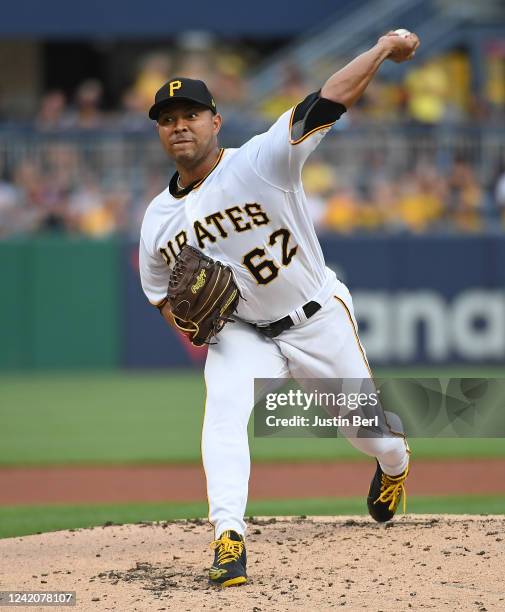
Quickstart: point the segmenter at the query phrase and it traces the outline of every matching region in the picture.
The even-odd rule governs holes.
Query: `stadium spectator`
[[[225,113],[228,113],[228,107],[235,112],[246,100],[246,80],[245,76],[246,66],[244,61],[238,53],[228,52],[218,53],[214,63],[216,71],[212,81],[212,91],[218,91],[219,95],[220,109],[226,107]]]
[[[20,203],[20,193],[12,183],[5,181],[0,181],[0,239],[16,233],[18,230],[18,222],[20,217],[19,213]]]
[[[52,90],[43,95],[38,113],[35,120],[35,127],[41,131],[53,131],[63,129],[66,124],[66,98],[64,93],[60,90]]]
[[[483,193],[482,189],[479,185],[473,168],[467,161],[462,158],[456,158],[453,165],[451,172],[448,178],[448,216],[450,223],[455,229],[472,232],[478,231],[483,228]]]
[[[328,199],[334,191],[336,186],[336,182],[335,169],[332,167],[321,158],[315,155],[304,165],[303,172],[303,183],[307,199],[307,204],[311,218],[316,228],[320,228],[325,224],[326,208],[326,203]]]
[[[342,180],[336,186],[331,196],[328,200],[324,220],[325,227],[331,230],[341,233],[349,233],[359,227],[359,209],[360,203],[359,198],[355,189],[350,183]]]
[[[14,174],[14,183],[19,192],[20,196],[17,218],[17,231],[21,232],[38,231],[64,231],[66,227],[66,202],[59,191],[44,174],[40,165],[36,162],[25,159],[16,167]]]
[[[439,62],[433,61],[423,65],[419,68],[410,70],[405,82],[408,98],[407,104],[410,118],[416,122],[426,125],[436,125],[443,121],[447,108],[447,98],[450,87],[446,72],[443,67]]]
[[[205,46],[205,41],[202,41],[203,48],[189,48],[180,54],[176,69],[176,74],[184,75],[189,78],[198,79],[206,79],[209,83],[209,88],[213,86],[215,74],[215,62],[214,64],[215,53],[211,48],[207,49]]]
[[[114,209],[109,206],[107,199],[96,179],[92,174],[88,172],[86,177],[83,176],[80,185],[72,194],[69,201],[69,225],[71,229],[79,233],[93,237],[101,237],[114,233],[117,227],[115,213]]]
[[[444,199],[445,191],[443,183],[433,166],[421,165],[413,173],[404,175],[400,183],[400,188],[396,206],[399,223],[405,228],[416,233],[426,231],[431,228],[442,219],[444,211]]]
[[[503,162],[498,173],[498,177],[495,184],[494,189],[494,196],[499,217],[500,217],[503,225],[505,228],[505,162]]]
[[[308,86],[302,73],[294,63],[286,62],[283,67],[278,89],[271,97],[262,102],[259,110],[262,116],[269,121],[275,120],[284,112],[305,98],[308,90]]]
[[[144,58],[134,84],[133,89],[142,101],[143,108],[147,111],[151,104],[156,92],[168,79],[172,70],[172,62],[170,57],[167,53],[157,52],[149,55]]]
[[[69,114],[66,122],[66,126],[71,128],[84,130],[101,128],[105,122],[105,118],[100,108],[103,94],[103,88],[101,83],[95,79],[88,79],[81,83],[77,89],[75,96],[75,107]]]
[[[132,87],[126,90],[123,94],[121,100],[121,108],[116,118],[115,127],[120,130],[128,132],[137,132],[152,128],[152,123],[149,119],[146,112],[144,99],[137,89]]]
[[[376,229],[386,228],[395,231],[405,230],[404,225],[398,214],[397,206],[400,195],[400,180],[391,180],[383,175],[374,177],[369,188],[369,200],[376,210]]]

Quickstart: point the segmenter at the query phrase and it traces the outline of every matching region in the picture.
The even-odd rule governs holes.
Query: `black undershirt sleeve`
[[[309,94],[309,95],[295,107],[291,121],[290,138],[293,144],[299,141],[312,132],[323,127],[331,124],[338,120],[341,116],[347,110],[345,106],[339,103],[320,97],[320,91]]]

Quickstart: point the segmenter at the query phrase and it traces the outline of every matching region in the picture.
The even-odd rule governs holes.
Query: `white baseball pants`
[[[247,426],[254,403],[254,378],[371,378],[365,353],[359,341],[350,293],[341,282],[337,281],[334,294],[313,317],[272,339],[265,338],[251,326],[241,322],[229,323],[219,335],[218,343],[210,345],[205,370],[207,393],[202,438],[202,453],[207,482],[207,491],[209,506],[209,520],[214,527],[216,539],[226,530],[234,530],[241,534],[245,533],[244,515],[247,503],[250,460]],[[402,436],[382,438],[348,438],[351,444],[366,454],[377,458],[383,471],[391,475],[402,473],[408,465],[408,446]]]

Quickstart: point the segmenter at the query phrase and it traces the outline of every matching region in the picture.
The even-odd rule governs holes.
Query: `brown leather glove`
[[[240,295],[232,274],[231,268],[205,255],[197,249],[185,244],[176,260],[169,279],[167,298],[177,328],[186,335],[195,346],[210,344],[213,337],[220,332],[237,308]]]

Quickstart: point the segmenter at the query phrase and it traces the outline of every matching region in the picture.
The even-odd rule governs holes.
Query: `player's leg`
[[[278,342],[282,352],[288,360],[291,375],[296,378],[370,379],[372,375],[366,358],[366,354],[357,334],[357,325],[354,315],[351,297],[344,285],[339,284],[338,296],[329,300],[319,312],[306,322],[289,330],[280,336]],[[352,435],[348,435],[349,442],[360,451],[377,458],[380,466],[385,473],[392,475],[401,474],[407,468],[409,460],[409,448],[403,435],[393,435],[384,437],[358,438]],[[341,432],[346,433],[344,427]]]
[[[202,457],[207,480],[207,491],[209,506],[209,520],[214,525],[216,538],[229,529],[241,534],[245,532],[244,515],[247,501],[250,461],[247,427],[254,402],[253,378],[281,378],[287,376],[286,361],[275,344],[257,333],[251,326],[237,322],[228,324],[219,335],[217,343],[210,346],[205,369],[207,393],[202,439]]]

